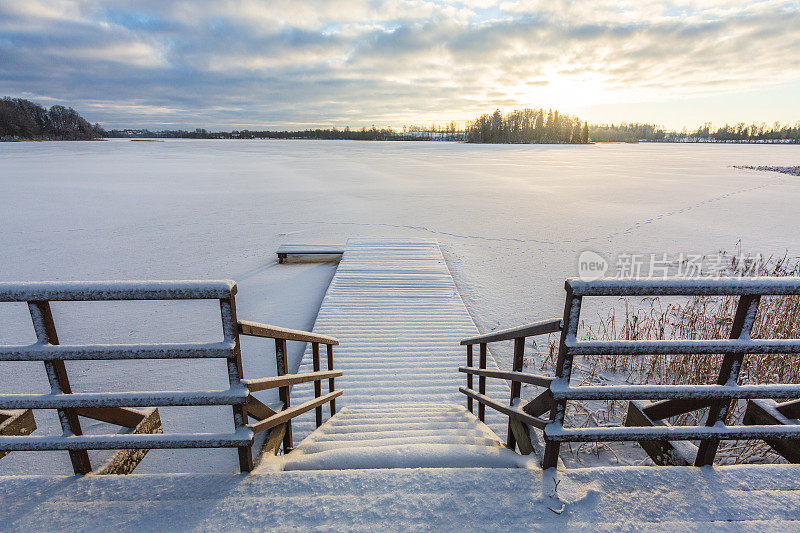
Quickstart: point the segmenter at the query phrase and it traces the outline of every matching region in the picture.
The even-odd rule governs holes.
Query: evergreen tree
[[[577,144],[581,142],[581,122],[579,119],[575,121],[572,130],[569,143]]]
[[[545,140],[544,131],[544,125],[543,110],[537,110],[534,131],[534,137],[537,142],[542,142]]]

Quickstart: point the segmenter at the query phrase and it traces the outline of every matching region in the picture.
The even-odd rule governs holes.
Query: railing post
[[[327,351],[327,366],[328,370],[334,370],[333,351],[333,345],[328,344],[326,345]],[[330,412],[331,416],[335,415],[336,409],[335,398],[330,403]],[[333,392],[335,388],[334,378],[330,378],[328,384],[329,382],[329,393]]]
[[[563,323],[555,372],[556,379],[550,384],[560,381],[568,387],[570,381],[573,355],[569,354],[566,345],[567,339],[574,340],[577,335],[581,304],[581,296],[574,296],[571,286],[567,282],[566,287],[566,296]],[[545,450],[541,468],[546,469],[557,466],[561,443],[547,439],[547,432],[546,427],[544,432]],[[554,401],[549,422],[562,428],[566,412],[567,399]]]
[[[755,318],[760,300],[760,295],[743,295],[739,299],[730,334],[731,339],[749,338]],[[744,353],[725,353],[716,385],[738,385],[738,378],[744,356]],[[713,426],[720,422],[725,423],[732,401],[731,397],[712,401],[706,421],[706,426]],[[701,440],[695,461],[695,466],[712,465],[719,445],[719,439],[715,438]]]
[[[38,342],[44,344],[58,345],[59,342],[49,302],[45,301],[31,301],[28,305]],[[68,394],[72,392],[64,362],[60,360],[44,361],[44,364],[52,394]],[[62,429],[65,435],[83,435],[78,417],[73,409],[58,409],[57,411]],[[71,450],[69,453],[74,472],[78,474],[88,474],[92,470],[87,450]]]
[[[288,365],[286,349],[286,339],[275,339],[276,363],[278,376],[287,374],[287,369]],[[286,428],[283,441],[284,447],[284,454],[288,454],[293,448],[291,420],[286,421]],[[289,409],[290,405],[290,386],[279,387],[279,397],[284,409]]]
[[[235,303],[235,296],[236,289],[234,285],[229,298],[220,299],[220,306],[224,339],[234,343],[232,356],[227,359],[229,382],[231,388],[242,388],[246,387],[241,381],[243,377],[243,371]],[[241,472],[250,472],[254,466],[251,446],[239,446],[238,453]],[[247,427],[248,416],[245,404],[232,405],[234,424],[237,430]]]
[[[467,357],[466,362],[468,367],[472,367],[473,363],[473,345],[469,343],[466,347],[467,353]],[[466,376],[467,384],[467,388],[471,390],[473,389],[473,375],[468,372]],[[467,407],[472,414],[473,410],[473,399],[468,396],[467,399]]]
[[[480,343],[479,348],[479,367],[482,369],[486,369],[487,357],[487,343]],[[479,376],[479,393],[485,396],[486,390],[486,376]],[[485,418],[485,405],[479,402],[478,409],[478,418],[483,422]]]
[[[514,339],[514,350],[512,371],[521,372],[523,368],[524,356],[524,348],[525,338],[522,337]],[[516,446],[516,439],[512,429],[512,420],[510,416],[509,418],[507,442],[507,447],[512,450],[515,450]],[[512,381],[511,386],[510,405],[513,405],[515,399],[520,397],[521,391],[521,383],[517,381]]]
[[[312,342],[313,371],[316,372],[320,371],[320,365],[319,342]],[[322,424],[322,407],[320,406],[315,409],[316,423],[316,427],[320,427]],[[320,380],[314,380],[314,397],[318,399],[321,395],[321,384]]]

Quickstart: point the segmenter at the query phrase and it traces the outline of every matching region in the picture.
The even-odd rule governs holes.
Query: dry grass
[[[737,301],[737,297],[716,297],[699,296],[686,299],[666,298],[622,298],[620,302],[621,316],[613,309],[593,322],[582,321],[579,333],[583,340],[721,339],[729,336]],[[722,358],[718,355],[682,355],[594,356],[577,361],[573,369],[573,380],[582,383],[602,384],[611,381],[641,384],[698,384],[715,383]],[[800,296],[762,298],[753,331],[752,338],[800,338]],[[740,375],[740,383],[800,383],[800,361],[795,354],[755,354],[746,356]],[[570,402],[566,422],[573,427],[602,426],[617,426],[623,423],[627,409],[627,401]],[[762,441],[722,441],[717,458],[721,464],[783,461]],[[800,276],[800,262],[783,257],[765,262],[761,274],[771,276]],[[682,425],[704,424],[707,409],[671,418],[670,423]],[[557,339],[550,337],[547,357],[541,361],[541,368],[552,370],[557,354]],[[728,424],[740,424],[746,403],[739,401],[730,412]],[[589,450],[599,453],[599,447],[584,446],[573,451],[577,453]]]

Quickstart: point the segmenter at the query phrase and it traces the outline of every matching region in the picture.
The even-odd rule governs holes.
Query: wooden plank
[[[487,344],[482,342],[479,346],[479,369],[486,369],[487,359]],[[479,376],[479,394],[485,395],[486,391],[486,376]],[[485,403],[480,403],[478,407],[478,417],[480,421],[485,422]]]
[[[714,385],[608,385],[595,386],[591,385],[566,388],[559,383],[555,383],[551,388],[555,400],[566,399],[576,400],[649,399],[670,398],[682,400],[702,399],[710,403],[716,400],[768,398],[772,399],[783,398],[796,398],[800,396],[800,384]]]
[[[332,371],[334,366],[333,345],[326,345],[327,353],[327,367],[328,371]],[[329,393],[332,393],[335,389],[335,382],[334,377],[331,377],[328,382],[329,388]],[[335,399],[330,402],[330,412],[332,416],[336,414],[336,404]]]
[[[724,354],[800,354],[800,339],[747,339],[743,338],[716,340],[711,339],[689,340],[634,340],[582,341],[570,340],[566,345],[567,351],[572,355],[585,355],[589,356],[610,355],[648,355],[652,354],[669,355],[689,354],[693,355]]]
[[[241,380],[251,392],[255,392],[269,389],[289,386],[318,380],[340,377],[343,375],[343,371],[339,370],[327,371],[328,370],[297,374],[289,374],[273,377],[248,380]]]
[[[0,411],[0,436],[22,436],[31,434],[37,428],[32,409],[22,409],[24,410],[6,411]],[[0,458],[4,457],[8,452],[4,451],[0,451]]]
[[[558,355],[556,363],[555,376],[568,387],[570,382],[573,356],[567,352],[567,344],[568,338],[575,338],[579,323],[582,300],[581,296],[575,295],[569,283],[565,283],[566,293]],[[542,461],[542,469],[557,468],[560,449],[560,442],[549,439],[545,431],[545,449]],[[566,412],[567,400],[553,401],[553,407],[550,411],[550,422],[563,427]]]
[[[543,429],[547,424],[547,422],[539,418],[531,416],[516,408],[499,403],[486,396],[463,387],[459,387],[459,391],[468,396],[474,399],[482,405],[486,405],[500,412],[530,425],[539,429]]]
[[[288,365],[285,339],[275,338],[276,365],[277,375],[282,376],[286,375],[288,371]],[[288,454],[293,449],[292,429],[290,417],[286,422],[286,427],[283,440],[284,454]],[[285,385],[279,388],[279,397],[284,407],[284,412],[290,409],[290,391],[289,386]],[[258,423],[263,424],[265,420]]]
[[[289,244],[283,244],[278,247],[276,254],[287,254],[296,255],[294,254],[340,255],[344,254],[345,250],[343,246],[339,245],[323,245]]]
[[[247,410],[248,416],[257,420],[263,420],[278,413],[276,411],[253,396],[249,395],[247,401]]]
[[[342,395],[343,391],[334,391],[318,398],[304,403],[298,406],[283,410],[274,416],[256,423],[250,426],[255,434],[259,433],[288,421],[297,416]]]
[[[73,410],[79,408],[114,407],[127,406],[132,407],[177,406],[230,405],[245,405],[249,393],[243,385],[236,390],[206,391],[170,391],[148,392],[137,391],[112,393],[26,394],[12,394],[0,395],[0,409],[18,409],[22,408],[43,409],[56,409]]]
[[[512,371],[521,373],[524,362],[524,347],[525,337],[519,337],[514,340],[514,350],[512,364]],[[507,447],[512,450],[516,449],[517,440],[514,432],[512,428],[512,418],[509,418],[507,434]],[[510,405],[513,406],[517,398],[519,398],[521,390],[521,383],[518,381],[512,381],[510,399]]]
[[[95,472],[101,475],[109,474],[124,475],[132,473],[136,467],[143,459],[150,449],[143,448],[137,449],[121,449],[101,468]],[[158,434],[163,433],[162,422],[157,408],[153,408],[142,413],[142,417],[139,423],[132,430],[131,434]]]
[[[778,412],[782,415],[790,419],[800,419],[800,400],[792,400],[794,401],[783,402],[777,403],[775,407]]]
[[[29,309],[38,341],[43,344],[58,345],[59,342],[49,301],[33,301],[28,303]],[[44,361],[52,394],[68,394],[72,393],[64,362],[60,360]],[[78,416],[73,409],[57,409],[58,414],[62,429],[65,433],[80,436],[82,432]],[[69,453],[74,472],[78,474],[88,474],[92,470],[87,450],[71,450]]]
[[[0,450],[11,451],[74,450],[112,450],[134,448],[161,449],[211,448],[251,446],[253,441],[253,432],[248,426],[231,433],[148,434],[110,434],[71,436],[0,436]]]
[[[497,378],[508,380],[516,382],[532,384],[543,387],[549,387],[554,378],[550,377],[521,372],[484,369],[477,368],[476,367],[459,367],[459,371],[470,375],[474,375]],[[469,382],[467,387],[471,388]]]
[[[530,455],[534,450],[531,440],[529,427],[520,421],[510,417],[509,420],[509,430],[514,434],[516,446],[518,448],[521,455]]]
[[[730,334],[731,339],[740,339],[743,335],[749,339],[750,333],[760,300],[760,295],[742,295],[739,299]],[[726,353],[723,359],[717,381],[717,385],[736,385],[744,355],[743,353]],[[726,422],[732,401],[731,397],[713,401],[710,405],[706,425],[711,426]],[[714,438],[701,441],[698,447],[698,451],[694,466],[712,465],[719,445],[719,440]]]
[[[250,336],[308,342],[318,342],[322,344],[327,344],[338,345],[339,341],[336,338],[304,331],[257,323],[249,321],[240,320],[238,323],[238,329],[240,334]]]
[[[681,447],[676,447],[671,441],[639,441],[638,443],[646,452],[657,465],[690,466],[694,461],[694,454],[688,457],[679,451]],[[634,401],[630,401],[626,418],[624,424],[630,427],[638,426],[665,427],[669,426],[666,422],[651,420],[645,413],[645,406],[638,402]],[[696,447],[687,442],[682,444],[694,447],[696,452]]]
[[[706,426],[621,427],[601,427],[567,428],[560,427],[549,423],[545,429],[545,435],[548,439],[558,442],[588,442],[613,441],[668,440],[672,441],[712,439],[726,440],[779,439],[800,439],[800,424],[794,425]]]
[[[103,407],[99,408],[80,408],[74,409],[77,415],[92,419],[130,428],[134,428],[138,426],[147,415],[145,411],[137,410],[126,407]]]
[[[242,387],[243,369],[239,336],[237,314],[234,292],[232,291],[228,297],[219,299],[224,340],[233,342],[233,355],[227,359],[227,364],[229,383],[232,389]],[[238,447],[239,466],[241,472],[251,472],[254,466],[251,445],[243,445]],[[240,404],[232,405],[234,427],[238,431],[246,427],[248,422],[248,417],[246,404]]]
[[[773,401],[765,400],[749,400],[747,405],[743,419],[744,425],[794,425],[798,424],[798,419],[791,419],[778,410],[779,404]],[[800,463],[800,439],[764,439],[772,448],[791,463]]]
[[[548,389],[547,389],[525,404],[521,409],[532,416],[539,416],[551,410],[553,406],[553,397],[552,392]]]
[[[689,296],[693,295],[716,296],[750,295],[754,294],[769,295],[800,295],[800,277],[787,276],[767,278],[763,277],[751,278],[742,278],[734,277],[714,279],[635,279],[606,278],[590,281],[586,281],[575,278],[568,279],[565,284],[575,295],[590,296]]]
[[[557,332],[561,330],[562,319],[553,319],[525,325],[520,327],[507,329],[476,337],[465,339],[461,341],[461,345],[467,345],[517,339],[532,336]]]
[[[711,404],[711,400],[703,398],[693,398],[691,399],[681,398],[654,402],[644,406],[644,413],[651,421],[656,421],[698,410],[707,407]]]
[[[53,281],[31,282],[0,282],[0,302],[95,301],[124,300],[177,300],[200,299],[219,299],[237,292],[235,281],[227,280],[210,280],[206,281],[188,280],[139,280],[137,281]]]
[[[320,363],[319,344],[315,342],[312,345],[313,372],[320,372]],[[316,427],[320,427],[322,424],[322,407],[318,406],[315,410],[315,417]],[[319,398],[321,395],[321,384],[319,380],[314,380],[314,390],[315,398]]]
[[[148,359],[225,358],[231,357],[234,346],[232,342],[217,342],[215,343],[171,343],[149,344],[95,344],[73,345],[52,345],[36,343],[32,345],[12,346],[5,345],[0,347],[0,361],[41,361],[96,360]]]
[[[269,434],[262,447],[261,454],[277,455],[282,444],[286,429],[286,424],[280,424],[270,430]]]
[[[473,345],[469,343],[466,347],[466,351],[467,367],[458,367],[460,372],[467,372],[467,389],[473,389],[473,373],[466,370],[468,367],[472,371],[473,359]],[[470,412],[473,413],[473,400],[470,396],[467,399],[467,407]]]

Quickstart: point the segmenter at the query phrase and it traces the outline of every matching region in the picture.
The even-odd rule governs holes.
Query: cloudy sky
[[[495,108],[553,107],[595,122],[644,120],[678,128],[703,122],[800,121],[800,1],[646,0],[615,2],[599,0],[501,1],[262,0],[160,1],[1,0],[0,5],[0,95],[27,97],[45,105],[66,104],[108,127],[126,126],[288,129],[319,125],[407,125],[467,119]]]

